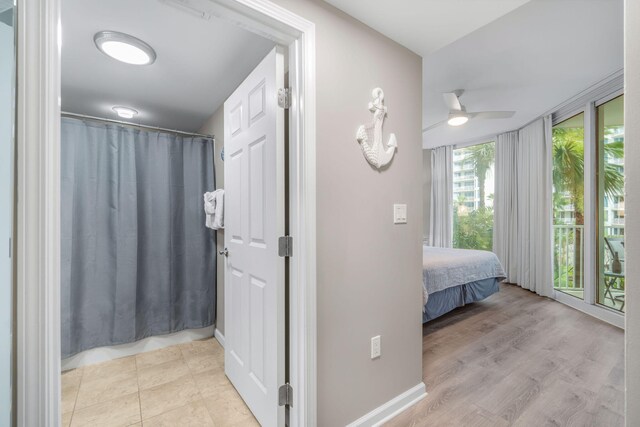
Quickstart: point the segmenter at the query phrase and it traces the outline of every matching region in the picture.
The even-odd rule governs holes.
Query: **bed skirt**
[[[443,315],[458,307],[474,302],[482,300],[499,291],[499,285],[500,279],[496,278],[490,278],[452,287],[430,294],[423,315],[423,323],[427,322]]]

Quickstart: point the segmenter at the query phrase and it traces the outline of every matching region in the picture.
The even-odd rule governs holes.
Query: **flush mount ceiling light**
[[[134,109],[128,107],[122,106],[114,106],[112,109],[118,116],[122,118],[131,119],[138,114],[138,111]]]
[[[459,126],[464,124],[470,119],[467,115],[459,113],[450,113],[447,123],[451,126]]]
[[[143,41],[137,38],[127,34],[113,31],[102,31],[95,34],[94,41],[98,49],[105,54],[119,61],[135,65],[148,65],[155,62],[156,54],[152,47]]]

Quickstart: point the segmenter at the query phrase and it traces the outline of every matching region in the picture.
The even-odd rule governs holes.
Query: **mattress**
[[[448,288],[462,285],[486,279],[494,278],[505,279],[505,273],[496,255],[490,251],[444,248],[438,248],[424,245],[423,250],[423,284],[426,291],[429,295]]]

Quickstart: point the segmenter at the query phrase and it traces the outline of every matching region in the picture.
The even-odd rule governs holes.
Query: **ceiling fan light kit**
[[[445,103],[449,110],[448,118],[439,122],[433,124],[423,129],[423,133],[430,130],[445,123],[452,127],[456,127],[466,124],[471,119],[504,119],[512,117],[515,113],[515,111],[491,111],[467,112],[465,106],[461,104],[459,99],[465,91],[463,90],[456,90],[452,92],[443,93],[444,104]]]
[[[468,115],[462,114],[450,113],[447,122],[450,126],[459,126],[465,124],[469,119]]]

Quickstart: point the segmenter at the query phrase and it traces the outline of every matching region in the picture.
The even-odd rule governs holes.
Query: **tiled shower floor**
[[[67,371],[62,374],[62,426],[109,426],[255,426],[259,425],[224,373],[224,350],[214,338],[191,342]]]

